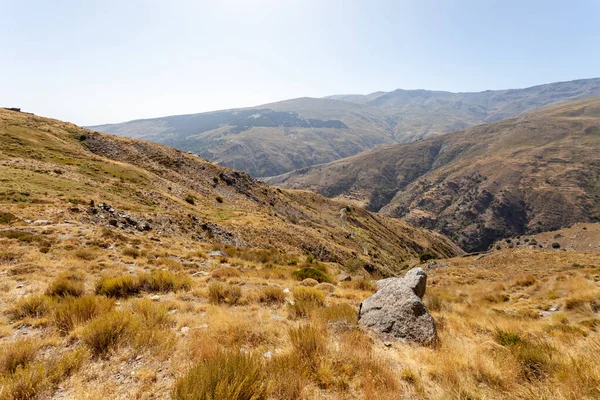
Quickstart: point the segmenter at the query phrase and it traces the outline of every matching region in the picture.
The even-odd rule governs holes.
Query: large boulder
[[[425,293],[427,275],[423,269],[419,268],[409,270],[404,278],[389,278],[378,284],[378,291],[372,296],[363,301],[360,306],[358,318],[361,325],[384,336],[424,345],[433,345],[437,340],[437,333],[435,323],[422,300]]]

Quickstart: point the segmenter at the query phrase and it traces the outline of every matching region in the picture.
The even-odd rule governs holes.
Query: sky
[[[0,0],[0,106],[20,107],[35,114],[88,125],[257,105],[302,96],[319,97],[334,94],[363,93],[401,88],[464,91],[529,87],[539,84],[600,76],[600,0],[517,0],[368,0],[294,0],[142,1],[138,0],[32,1]]]

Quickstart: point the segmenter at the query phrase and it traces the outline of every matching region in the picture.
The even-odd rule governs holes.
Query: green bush
[[[433,253],[429,252],[425,252],[419,255],[419,261],[422,263],[429,260],[435,259],[437,258]]]
[[[296,280],[302,281],[308,278],[314,279],[320,283],[324,282],[331,283],[331,280],[328,275],[324,272],[318,269],[310,267],[306,267],[299,270],[293,272],[292,275]]]

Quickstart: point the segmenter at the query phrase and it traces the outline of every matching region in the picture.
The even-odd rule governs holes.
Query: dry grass
[[[223,304],[234,305],[238,303],[242,296],[242,291],[240,287],[235,285],[223,284],[219,282],[214,282],[209,285],[208,290],[208,298],[210,303],[215,304]]]

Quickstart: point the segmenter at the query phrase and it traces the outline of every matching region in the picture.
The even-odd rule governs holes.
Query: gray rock
[[[213,257],[227,257],[227,254],[219,250],[214,250],[216,251],[211,251],[207,253],[208,256]]]
[[[407,272],[402,281],[405,285],[412,289],[415,294],[421,299],[422,299],[425,293],[427,276],[426,272],[421,268],[413,268]]]
[[[378,291],[372,296],[362,302],[359,311],[359,323],[363,326],[387,337],[404,340],[408,342],[426,345],[433,345],[437,340],[437,333],[434,321],[421,299],[425,292],[427,274],[420,268],[416,268],[409,271],[404,278],[389,278],[378,282]]]
[[[337,276],[337,281],[342,282],[346,281],[350,281],[352,279],[350,275],[344,272],[340,272]]]

